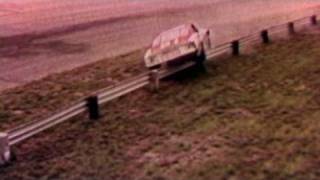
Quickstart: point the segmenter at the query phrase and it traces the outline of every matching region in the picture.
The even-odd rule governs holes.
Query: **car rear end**
[[[196,55],[197,51],[197,49],[193,42],[189,42],[191,43],[186,43],[182,45],[181,44],[167,47],[167,48],[156,51],[153,52],[149,50],[150,52],[146,54],[145,61],[146,66],[149,68],[155,67],[162,64],[173,62],[170,64],[174,64],[174,62],[183,60],[184,59],[188,58],[194,55]]]
[[[145,63],[148,68],[155,67],[164,64],[172,64],[177,61],[184,59],[193,55],[197,53],[197,46],[194,41],[190,41],[190,39],[196,32],[192,29],[190,25],[183,25],[165,32],[158,36],[154,41],[151,47],[148,51],[145,56]]]

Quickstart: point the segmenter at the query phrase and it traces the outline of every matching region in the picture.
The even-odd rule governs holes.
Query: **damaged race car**
[[[198,63],[202,63],[206,58],[206,54],[207,50],[211,48],[210,33],[209,29],[201,29],[197,28],[194,24],[185,24],[177,27],[166,31],[157,36],[153,42],[151,46],[147,51],[144,58],[144,62],[146,67],[150,69],[156,69],[168,66],[172,66],[181,64],[187,61],[195,61]]]

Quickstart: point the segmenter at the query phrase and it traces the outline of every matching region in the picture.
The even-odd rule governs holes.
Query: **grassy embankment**
[[[162,83],[161,91],[153,93],[146,88],[107,105],[103,109],[104,116],[99,122],[89,122],[85,116],[78,117],[32,139],[15,149],[19,160],[11,166],[0,170],[1,179],[30,178],[85,179],[89,178],[96,179],[319,179],[320,158],[319,160],[320,145],[316,142],[320,141],[320,62],[320,37],[315,35],[300,35],[288,41],[283,41],[257,48],[253,54],[230,58],[214,63],[207,63],[207,73],[190,71]],[[114,70],[110,63],[105,61],[60,75],[55,75],[27,86],[6,92],[1,95],[0,116],[2,128],[40,116],[42,112],[49,112],[56,109],[61,104],[66,104],[100,87],[104,87],[110,80],[104,78],[111,74],[123,76],[123,67],[116,62]],[[124,57],[129,65],[141,56],[141,51]],[[137,73],[141,66],[137,65],[130,73]]]

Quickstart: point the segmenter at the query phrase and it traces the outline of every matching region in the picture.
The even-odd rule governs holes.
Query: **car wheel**
[[[197,58],[196,62],[199,64],[201,64],[207,59],[206,54],[204,49],[202,49],[200,53],[197,57]]]

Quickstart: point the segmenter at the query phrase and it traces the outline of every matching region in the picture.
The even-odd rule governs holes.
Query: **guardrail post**
[[[310,20],[312,25],[317,25],[317,17],[318,16],[314,15],[310,17],[312,18]]]
[[[154,89],[157,90],[159,89],[160,83],[159,70],[155,70],[157,69],[153,70],[150,72],[150,78],[152,82],[153,86]]]
[[[0,133],[0,166],[3,166],[9,164],[11,160],[11,154],[10,150],[8,134],[6,133]]]
[[[231,45],[232,51],[232,55],[237,56],[240,54],[240,44],[238,40],[234,40],[236,41],[233,41]]]
[[[263,43],[267,44],[271,42],[270,41],[268,30],[265,30],[261,31],[261,36]]]
[[[295,27],[293,22],[289,22],[288,25],[288,32],[290,35],[295,34]]]
[[[91,96],[86,99],[87,103],[87,104],[89,115],[90,120],[98,120],[100,118],[100,114],[98,101],[98,97],[96,96]]]

